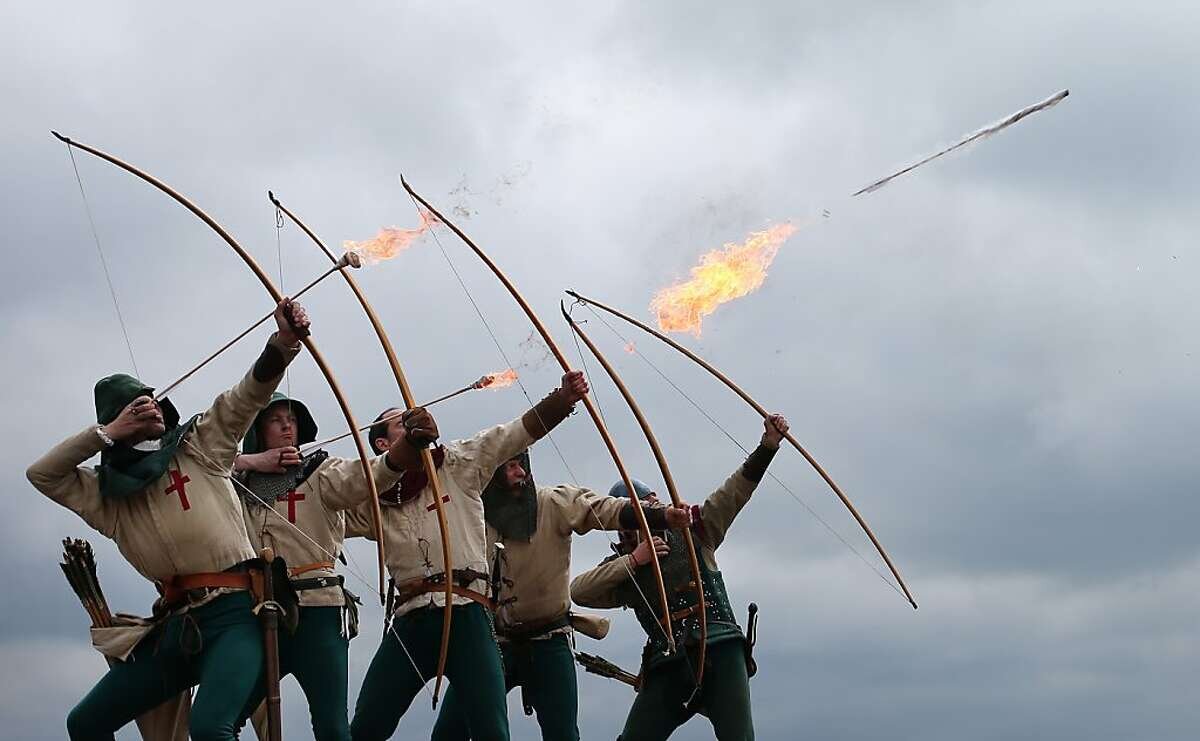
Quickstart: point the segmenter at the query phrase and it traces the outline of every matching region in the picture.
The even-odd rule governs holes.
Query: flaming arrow
[[[706,370],[740,397],[765,419],[769,418],[769,412],[744,390],[724,374],[695,353],[653,328],[625,313],[568,289],[566,293],[585,305],[593,306],[627,322],[662,341]],[[890,557],[856,508],[837,484],[817,461],[789,432],[784,437],[806,460],[830,487],[849,511],[871,542],[888,567],[909,603],[917,610],[917,604]]]
[[[510,385],[516,381],[516,373],[510,369],[502,372],[483,376],[478,380],[462,388],[429,401],[416,405],[426,409],[434,405],[471,391],[486,388],[502,388]],[[299,450],[302,455],[346,438],[352,433],[344,432],[337,435],[305,445]],[[385,415],[374,421],[358,428],[359,433],[365,431],[379,424],[389,422],[404,415],[405,411],[400,411],[389,415]]]
[[[436,709],[447,660],[453,607],[453,578],[450,536],[448,523],[443,503],[449,499],[444,495],[441,482],[429,448],[424,446],[420,451],[422,465],[429,482],[441,540],[445,579],[443,622],[434,689],[432,695],[432,705]],[[416,405],[416,400],[381,321],[360,287],[349,273],[342,272],[344,279],[365,313],[376,334],[391,368],[406,409],[413,409]],[[300,220],[269,191],[268,195],[271,202],[300,228],[335,265],[339,258]],[[365,245],[357,243],[355,249],[362,249]],[[379,536],[382,540],[382,525],[379,525]],[[374,505],[378,510],[377,495]],[[354,433],[355,441],[359,441],[358,435]]]
[[[206,224],[228,245],[260,282],[274,303],[278,304],[284,297],[269,276],[227,230],[189,199],[156,177],[106,152],[71,139],[53,130],[54,136],[69,147],[86,152],[117,167],[146,182],[178,203]],[[365,446],[356,433],[354,437],[359,460],[372,501],[371,512],[373,529],[377,538],[378,592],[382,601],[385,572],[385,558],[381,516],[378,503],[378,493]],[[337,402],[349,429],[354,431],[358,426],[350,407],[337,381],[311,336],[300,338],[313,360],[318,366]],[[348,273],[339,271],[348,278]]]
[[[783,223],[753,233],[741,244],[727,243],[723,249],[708,251],[691,270],[690,279],[659,290],[652,299],[650,309],[656,314],[659,329],[669,332],[690,332],[699,337],[703,318],[712,313],[722,304],[745,296],[759,288],[765,279],[767,270],[782,244],[804,224]],[[968,134],[957,142],[904,168],[877,180],[852,194],[851,199],[883,188],[893,180],[951,152],[993,135],[1031,115],[1055,106],[1069,95],[1068,89],[1054,95]],[[821,217],[828,218],[831,212],[822,208]]]
[[[511,295],[551,351],[565,373],[572,369],[565,355],[536,313],[508,277],[485,252],[474,243],[466,234],[434,208],[401,177],[401,184],[414,200],[457,235],[483,262]],[[584,396],[582,402],[610,454],[630,497],[641,535],[648,541],[653,539],[640,501],[637,496],[627,469],[606,426],[590,396]],[[662,612],[660,623],[666,637],[670,653],[675,651],[675,645],[671,628],[671,612],[657,555],[651,548],[650,561],[655,585]]]

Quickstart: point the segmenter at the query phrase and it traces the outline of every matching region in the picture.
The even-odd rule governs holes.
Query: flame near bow
[[[360,241],[345,240],[342,247],[347,251],[356,251],[365,262],[373,264],[390,259],[406,249],[433,226],[440,221],[426,210],[420,210],[421,225],[414,229],[404,229],[397,227],[385,227],[372,239]]]
[[[514,369],[510,368],[502,371],[498,371],[482,376],[477,383],[476,388],[486,388],[495,389],[504,388],[513,385],[519,377],[517,373]]]
[[[798,230],[791,222],[772,226],[763,231],[754,232],[741,244],[729,243],[702,256],[698,265],[692,268],[690,279],[660,290],[653,298],[650,307],[657,317],[658,325],[663,331],[688,332],[700,337],[703,318],[712,313],[722,304],[749,294],[756,290],[763,284],[769,267],[782,244]]]

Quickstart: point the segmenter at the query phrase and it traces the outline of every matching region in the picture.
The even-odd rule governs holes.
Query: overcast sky
[[[457,220],[508,271],[576,362],[578,358],[555,302],[570,287],[646,316],[654,290],[684,275],[701,253],[780,220],[807,224],[781,250],[763,289],[710,317],[701,338],[680,337],[791,421],[796,435],[838,480],[888,549],[922,606],[916,613],[871,568],[887,572],[844,508],[795,451],[782,450],[771,470],[870,563],[865,563],[777,484],[765,481],[717,554],[739,617],[752,599],[762,610],[753,710],[760,739],[1190,739],[1200,724],[1200,682],[1197,418],[1197,149],[1200,10],[1192,3],[793,3],[410,3],[6,4],[0,14],[0,215],[7,239],[0,404],[8,413],[0,512],[0,548],[10,583],[0,621],[0,716],[9,738],[61,739],[65,714],[103,673],[103,659],[89,648],[85,616],[56,567],[61,537],[89,537],[113,608],[145,614],[153,592],[98,534],[30,488],[22,472],[45,449],[93,420],[92,385],[102,375],[131,368],[69,157],[51,127],[131,161],[180,189],[227,226],[288,291],[309,281],[325,260],[292,226],[276,235],[268,187],[332,244],[418,223],[397,173]],[[265,292],[228,248],[190,213],[133,177],[79,152],[76,157],[142,378],[163,385],[270,308]],[[360,274],[420,398],[440,395],[506,364],[432,239]],[[697,502],[741,462],[741,451],[595,319],[586,326],[618,365],[655,427],[686,497]],[[393,381],[363,315],[337,280],[307,296],[316,337],[362,419],[396,402]],[[535,400],[560,376],[510,298],[451,233],[437,235]],[[747,448],[762,432],[757,416],[712,379],[650,338],[625,336]],[[533,451],[536,480],[606,489],[617,476],[588,420],[577,414],[555,436],[566,463],[546,444]],[[974,129],[1069,86],[1066,102],[855,200],[847,194]],[[529,402],[518,389],[474,393],[437,408],[442,434],[453,439],[519,415]],[[581,674],[580,726],[585,739],[615,738],[632,695],[623,685]],[[258,354],[265,328],[190,380],[172,396],[186,416],[235,381]],[[644,442],[610,385],[592,379],[623,454],[639,478],[658,480]],[[326,385],[303,356],[286,381],[331,436],[344,427]],[[642,640],[630,614],[616,614],[611,637],[579,647],[634,668]],[[379,635],[382,610],[368,597],[362,636],[351,644],[351,705]],[[284,699],[288,738],[309,735],[303,698],[289,679]],[[576,541],[575,572],[603,558],[609,540],[597,533]],[[417,699],[398,736],[422,739],[431,726],[427,697]],[[514,738],[537,737],[514,692],[509,702]],[[354,544],[354,582],[373,581],[371,549]],[[677,738],[711,738],[707,723],[697,718]]]

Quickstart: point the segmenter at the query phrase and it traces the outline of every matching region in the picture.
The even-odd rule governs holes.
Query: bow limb
[[[770,416],[769,412],[744,390],[724,374],[698,355],[669,337],[635,318],[612,307],[569,290],[565,292],[582,303],[598,308],[629,323],[662,341],[706,370],[740,397],[765,419]],[[808,462],[836,494],[864,532],[889,569],[911,606],[916,610],[918,605],[890,557],[864,519],[839,486],[817,461],[790,432],[783,435],[788,441]]]
[[[469,237],[418,194],[402,177],[401,184],[412,197],[441,223],[448,227],[478,256],[504,286],[523,311],[548,347],[564,372],[572,371],[569,362],[540,319],[504,272]],[[590,397],[585,396],[582,401],[610,454],[628,491],[642,536],[649,542],[652,538],[641,504],[636,495],[630,476],[611,436]],[[675,649],[670,617],[670,608],[657,555],[651,547],[650,558],[662,614],[660,620],[671,652]]]
[[[276,303],[282,301],[284,297],[268,276],[247,251],[219,224],[210,216],[188,199],[158,179],[112,155],[68,138],[56,132],[52,132],[56,138],[70,146],[89,153],[134,175],[166,194],[195,215],[216,232],[234,251],[254,274]],[[384,547],[378,501],[378,495],[366,450],[360,437],[356,431],[358,426],[347,401],[332,372],[311,337],[305,337],[302,341],[325,378],[339,405],[355,441],[360,461],[373,503],[372,514],[376,533],[379,576],[379,593],[382,599],[384,584]]]
[[[610,378],[631,410],[649,445],[660,470],[673,505],[677,507],[684,507],[664,454],[647,420],[632,395],[616,370],[580,326],[573,319],[560,301],[561,312],[571,328],[585,344]],[[687,549],[699,614],[700,640],[697,663],[693,670],[697,690],[701,687],[705,668],[707,637],[707,606],[699,562],[691,528],[685,528],[682,533]]]
[[[449,528],[443,503],[446,498],[429,448],[421,449],[422,462],[432,489],[433,503],[442,542],[442,551],[446,588],[442,632],[432,706],[436,708],[448,654],[448,646],[453,609],[453,586]],[[381,321],[354,277],[342,270],[348,286],[360,304],[372,326],[387,358],[404,402],[406,410],[419,406],[417,402]],[[268,195],[272,203],[294,222],[335,265],[339,259],[317,235],[269,191]]]

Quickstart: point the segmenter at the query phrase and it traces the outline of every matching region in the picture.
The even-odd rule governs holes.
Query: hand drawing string
[[[211,473],[226,480],[252,497],[278,518],[283,523],[298,533],[314,547],[333,561],[337,561],[337,555],[331,552],[276,510],[261,497],[223,469],[206,453],[186,435],[184,441],[192,451],[209,463]],[[394,626],[389,616],[385,616],[386,623],[404,652],[426,692],[432,697],[432,691],[427,686],[427,681]],[[367,580],[354,568],[347,564],[342,564],[346,571],[353,576],[371,592],[382,598],[383,596],[372,581]],[[351,554],[348,559],[357,567],[357,563]]]
[[[588,305],[588,310],[644,362],[738,448],[748,455],[750,451],[709,413],[655,364],[638,349],[637,345],[632,342],[601,315],[592,306]],[[852,544],[819,514],[801,497],[768,468],[767,475],[822,525],[824,529],[850,550],[886,584],[903,597],[902,591]]]
[[[495,345],[507,367],[514,367],[498,338],[483,313],[439,238],[435,229],[431,228],[429,231],[448,265]],[[562,464],[576,487],[583,488],[578,478],[537,410],[537,406],[519,375],[516,382],[523,395],[538,418],[539,423],[546,432],[545,436],[550,442]],[[656,612],[627,562],[622,560],[625,569],[637,592],[652,614]],[[596,512],[589,506],[588,511],[615,550],[617,546],[617,542],[605,527]],[[655,621],[664,637],[670,642],[671,638],[659,621]],[[415,209],[421,214],[420,207],[415,198],[410,195]]]

